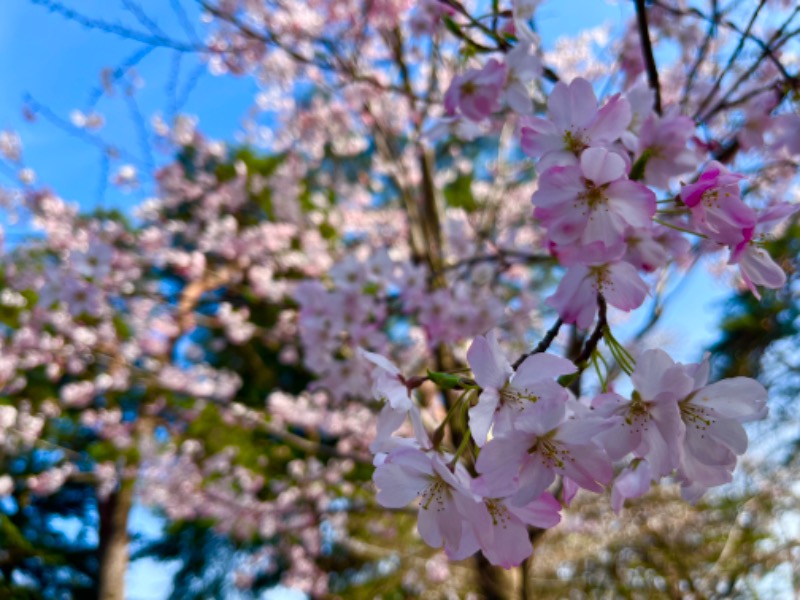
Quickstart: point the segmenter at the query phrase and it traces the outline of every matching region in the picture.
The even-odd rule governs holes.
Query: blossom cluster
[[[595,332],[576,362],[545,352],[552,339],[511,366],[493,332],[475,338],[466,355],[473,378],[429,372],[427,377],[407,376],[383,356],[362,350],[362,356],[374,364],[373,397],[384,402],[372,448],[375,454],[377,501],[394,509],[419,499],[418,531],[424,541],[457,560],[481,550],[490,562],[507,568],[521,563],[533,552],[527,527],[552,528],[579,489],[600,494],[610,489],[612,507],[619,513],[626,499],[644,495],[653,483],[668,477],[680,484],[685,500],[695,502],[710,488],[729,482],[739,456],[746,451],[748,439],[742,424],[766,416],[766,390],[753,379],[735,378],[709,384],[709,361],[681,365],[660,349],[639,351],[636,360],[611,334],[606,315],[609,306],[626,312],[641,307],[649,293],[648,274],[695,254],[728,249],[728,263],[739,267],[742,281],[758,297],[758,287],[777,289],[785,285],[786,275],[760,244],[760,238],[797,210],[797,206],[774,200],[757,211],[747,203],[741,186],[745,176],[728,170],[702,142],[692,119],[676,111],[656,110],[654,93],[639,83],[599,103],[591,82],[581,77],[555,83],[547,101],[546,117],[535,116],[531,90],[544,71],[530,39],[523,30],[514,49],[454,77],[443,99],[447,129],[458,136],[457,123],[515,122],[522,151],[537,164],[538,180],[532,199],[534,220],[544,229],[544,246],[566,271],[548,303],[563,322],[585,331],[595,323]],[[427,380],[442,388],[448,410],[444,419],[434,426],[424,423],[414,392]],[[604,339],[619,367],[630,376],[632,390],[627,396],[616,392],[599,367],[598,340]],[[599,373],[600,389],[592,396],[576,398],[569,386],[592,363]],[[410,419],[412,436],[395,434]],[[763,101],[759,106],[768,115],[776,104]]]
[[[690,244],[679,232],[690,233],[709,242],[709,250],[724,247],[730,250],[729,264],[738,264],[743,281],[758,296],[757,286],[780,289],[786,281],[783,271],[758,244],[758,235],[765,234],[798,209],[796,205],[775,203],[758,213],[743,201],[739,184],[745,177],[729,171],[717,161],[709,161],[693,183],[681,184],[679,194],[660,202],[651,187],[669,190],[676,177],[690,173],[701,166],[702,154],[694,142],[694,125],[689,118],[678,114],[659,116],[651,109],[652,95],[638,88],[611,97],[599,107],[591,82],[578,77],[569,84],[557,82],[548,99],[547,118],[531,116],[519,110],[521,147],[525,154],[536,160],[540,172],[537,191],[532,195],[535,219],[545,228],[549,250],[567,270],[554,295],[548,301],[564,321],[588,329],[596,314],[596,297],[600,293],[610,305],[626,312],[642,306],[649,288],[638,272],[652,272],[687,254]],[[463,117],[480,121],[499,109],[505,90],[503,77],[470,78],[471,101],[454,93],[466,85],[456,77],[451,86],[450,98],[457,97]],[[483,70],[495,71],[498,67],[490,61]],[[478,100],[484,111],[477,111],[470,103]]]
[[[52,191],[36,189],[17,134],[0,131],[0,154],[26,188],[17,195],[0,190],[0,204],[11,206],[13,195],[42,237],[2,257],[0,368],[0,497],[13,496],[21,508],[34,495],[55,495],[69,482],[90,482],[102,503],[126,480],[140,479],[139,498],[174,520],[212,520],[216,531],[240,540],[265,540],[242,584],[289,563],[282,583],[319,595],[328,594],[331,538],[343,549],[359,536],[396,531],[388,518],[350,527],[348,514],[375,509],[374,498],[363,490],[372,457],[378,504],[396,510],[418,501],[418,534],[454,560],[482,551],[491,563],[511,568],[533,552],[530,528],[553,528],[578,491],[608,493],[615,512],[662,480],[676,482],[689,502],[729,480],[749,441],[742,424],[766,415],[766,391],[745,377],[709,383],[709,362],[679,364],[661,350],[625,347],[612,335],[615,313],[643,306],[657,278],[674,275],[693,259],[721,251],[753,294],[783,286],[787,276],[763,248],[762,238],[796,211],[780,193],[795,173],[745,177],[739,151],[778,165],[799,154],[800,115],[785,111],[791,81],[779,86],[772,67],[719,75],[719,83],[702,70],[686,75],[706,28],[675,18],[658,2],[647,8],[652,29],[667,43],[676,40],[681,61],[663,68],[660,91],[645,83],[646,66],[635,22],[615,47],[602,27],[544,49],[532,24],[539,0],[513,0],[472,18],[469,5],[431,0],[304,1],[285,8],[254,0],[221,0],[209,15],[204,59],[214,74],[254,75],[260,82],[241,140],[269,146],[265,158],[202,137],[195,117],[153,118],[153,130],[171,158],[153,173],[126,164],[110,180],[131,192],[152,177],[156,194],[139,207],[136,226],[108,215],[84,216]],[[587,343],[560,356],[549,350],[562,324],[570,324]],[[79,133],[93,136],[106,119],[94,109],[70,116]],[[553,311],[558,321],[534,352],[526,352],[531,337]],[[621,73],[612,75],[593,47],[617,51]],[[739,95],[723,91],[732,74],[745,76]],[[599,376],[596,388],[588,388],[577,384],[591,366]],[[425,566],[446,581],[439,554]],[[38,452],[47,462],[16,460]],[[617,370],[629,376],[629,385],[615,382]]]
[[[632,392],[626,396],[611,391],[589,397],[576,398],[564,382],[579,369],[570,360],[548,353],[532,353],[514,370],[492,333],[474,339],[467,356],[475,380],[460,379],[461,394],[445,420],[431,433],[424,427],[411,392],[419,383],[406,378],[384,357],[364,351],[366,358],[375,364],[373,395],[385,401],[372,449],[376,454],[374,479],[379,504],[398,509],[419,498],[418,531],[430,546],[443,547],[452,560],[463,559],[480,549],[490,562],[507,568],[518,565],[533,552],[526,525],[547,529],[559,523],[562,506],[568,506],[579,489],[601,494],[610,489],[612,507],[619,513],[626,499],[643,496],[653,483],[669,476],[680,483],[685,500],[696,501],[707,489],[729,482],[738,457],[747,449],[747,436],[742,424],[766,416],[766,390],[753,379],[739,377],[708,384],[709,360],[696,364],[675,363],[663,350],[646,350],[639,356],[631,376]],[[467,412],[469,428],[456,451],[440,434],[452,414]],[[414,437],[392,435],[409,418],[413,425]]]

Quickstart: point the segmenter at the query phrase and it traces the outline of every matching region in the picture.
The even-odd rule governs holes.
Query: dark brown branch
[[[122,478],[119,489],[112,493],[106,501],[100,502],[98,507],[99,517],[99,546],[98,550],[99,564],[99,589],[98,598],[105,600],[123,600],[125,596],[125,575],[129,562],[129,538],[127,530],[129,515],[133,505],[135,486],[135,480]]]
[[[325,39],[315,40],[326,48],[325,55],[330,57],[330,61],[321,59],[318,52],[313,59],[303,55],[288,45],[282,42],[276,34],[268,30],[258,31],[235,16],[226,12],[204,0],[197,0],[198,4],[207,12],[221,21],[235,28],[246,37],[272,47],[279,49],[301,64],[310,65],[332,73],[345,72],[355,81],[367,83],[379,90],[405,93],[405,89],[392,85],[385,85],[375,77],[358,73],[335,52],[336,45],[333,41]]]
[[[579,365],[589,360],[603,337],[607,324],[607,305],[604,297],[599,293],[597,297],[598,313],[598,318],[596,326],[590,337],[587,341],[582,352],[574,362]]]
[[[643,54],[645,62],[649,86],[655,93],[654,107],[655,113],[662,115],[661,94],[658,71],[654,56],[650,37],[645,5],[645,0],[635,0],[637,20]]]
[[[458,0],[440,0],[441,3],[451,7],[466,18],[467,18],[471,26],[478,29],[498,44],[498,49],[504,52],[511,49],[509,42],[499,35],[497,33],[474,18],[466,8]]]
[[[560,81],[560,79],[556,72],[552,68],[545,66],[543,68],[543,77],[552,83],[556,83]]]
[[[515,370],[531,355],[545,352],[549,347],[557,335],[563,323],[562,319],[559,318],[535,348],[531,351],[522,355],[513,363],[512,368]]]
[[[443,269],[448,271],[464,267],[471,267],[477,264],[485,262],[497,262],[505,264],[516,264],[518,263],[531,264],[555,263],[555,258],[549,255],[531,254],[519,251],[502,249],[498,249],[495,254],[481,255],[475,256],[444,266]],[[512,258],[517,261],[512,263]]]
[[[770,59],[776,67],[785,77],[789,77],[784,66],[777,58],[772,50],[770,50],[763,40],[754,35],[749,31],[744,31],[730,20],[726,20],[720,19],[718,25],[728,28],[744,38],[752,41],[763,50],[767,50],[766,57]],[[666,4],[659,0],[654,0],[654,4],[663,10],[674,16],[681,17],[685,17],[692,16],[707,22],[711,22],[714,18],[705,14],[696,8],[692,7],[686,9],[682,9]],[[799,10],[797,8],[784,24],[785,28]]]
[[[776,32],[772,35],[768,42],[758,41],[759,45],[762,49],[761,53],[752,65],[746,71],[742,72],[735,82],[731,85],[717,104],[701,117],[702,106],[694,116],[694,120],[706,121],[720,111],[731,106],[731,97],[741,85],[747,81],[756,71],[760,66],[765,58],[774,57],[774,53],[792,38],[800,33],[800,29],[796,29],[785,34],[787,28],[794,16],[800,11],[799,6]],[[791,87],[796,87],[798,78],[790,75],[777,59],[773,59],[780,65],[779,69]]]
[[[513,49],[513,46],[504,38],[496,32],[495,28],[489,28],[474,18],[464,6],[458,0],[439,0],[442,4],[446,4],[468,19],[471,27],[479,30],[487,36],[497,43],[497,48],[492,48],[476,41],[462,32],[459,32],[458,37],[476,49],[486,52],[496,51],[507,52]],[[542,73],[543,77],[552,83],[556,83],[561,80],[555,70],[547,66],[543,66]]]

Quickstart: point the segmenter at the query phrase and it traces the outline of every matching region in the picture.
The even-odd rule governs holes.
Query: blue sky
[[[21,117],[26,94],[65,120],[73,109],[83,109],[99,83],[102,69],[115,68],[140,49],[142,45],[105,33],[89,30],[27,0],[1,0],[0,5],[0,129],[14,129],[23,136],[25,162],[37,171],[39,183],[52,187],[59,195],[88,209],[97,206],[118,207],[126,211],[154,191],[149,187],[128,195],[106,184],[101,150],[41,118],[30,124]],[[663,323],[681,343],[674,349],[679,360],[698,359],[702,345],[714,339],[714,327],[720,315],[720,300],[730,292],[701,270],[693,273],[684,293],[667,309]],[[209,137],[231,140],[257,89],[251,78],[215,77],[203,71],[182,110],[198,116],[201,130]],[[136,90],[136,107],[147,127],[154,112],[169,113],[171,82],[177,81],[177,89],[184,90],[199,66],[196,55],[184,55],[175,79],[175,52],[161,49],[145,57],[136,67],[143,83]],[[546,47],[558,37],[607,22],[619,28],[631,14],[630,2],[605,2],[601,0],[574,0],[567,2],[548,1],[540,9],[538,24]],[[146,165],[149,160],[140,143],[141,134],[131,113],[131,105],[117,94],[112,99],[102,99],[96,108],[106,117],[107,125],[99,136],[119,143],[137,165]],[[139,560],[129,572],[130,596],[133,600],[157,600],[167,594],[171,567]],[[137,25],[134,14],[124,9],[124,0],[75,0],[69,3],[87,14],[121,24]],[[188,40],[170,0],[141,0],[142,7],[171,35]],[[134,530],[157,534],[159,523],[146,511],[138,508],[132,521]],[[183,0],[191,19],[197,20],[196,2]]]
[[[32,125],[22,118],[22,109],[27,95],[64,120],[73,109],[84,110],[100,85],[102,69],[115,69],[144,46],[111,34],[85,28],[26,0],[4,0],[0,5],[0,128],[16,129],[23,137],[25,160],[38,172],[39,182],[51,186],[67,199],[89,208],[103,201],[108,205],[126,207],[138,201],[135,194],[133,198],[107,187],[102,197],[98,191],[102,181],[102,150],[62,130],[41,116]],[[236,130],[242,115],[252,100],[256,87],[251,78],[217,78],[203,70],[182,110],[199,116],[204,130],[211,137],[227,138]],[[178,78],[174,77],[176,51],[157,49],[142,59],[135,68],[141,82],[135,91],[136,106],[148,128],[152,115],[158,112],[167,116],[171,104],[169,87],[174,80],[180,97],[200,67],[196,54],[182,55]],[[118,92],[111,98],[102,98],[96,107],[106,118],[107,126],[98,134],[131,156],[113,164],[117,166],[126,161],[145,167],[149,157],[142,149],[137,121],[132,115],[131,104]],[[142,28],[131,13],[122,8],[122,2],[114,0],[84,0],[72,3],[85,13],[118,24]],[[172,38],[188,39],[167,0],[145,0],[141,5]],[[191,19],[197,23],[196,3],[184,1]]]
[[[33,125],[21,118],[24,99],[28,95],[65,120],[73,109],[85,110],[87,102],[99,85],[101,70],[117,67],[142,48],[141,44],[107,33],[86,28],[27,0],[2,0],[0,9],[0,128],[12,128],[23,136],[26,160],[37,172],[40,182],[51,186],[64,197],[89,208],[102,201],[107,205],[126,207],[137,201],[103,185],[102,152],[90,143],[83,142],[40,117]],[[228,139],[237,128],[257,89],[251,78],[216,77],[204,72],[197,81],[182,111],[198,116],[203,132],[210,137]],[[144,84],[135,91],[136,103],[146,124],[155,112],[167,114],[171,103],[168,88],[171,81],[177,81],[177,88],[183,91],[199,65],[196,55],[183,54],[178,79],[173,78],[176,52],[158,48],[135,66]],[[606,22],[622,25],[623,15],[630,14],[627,4],[594,0],[571,1],[567,16],[564,4],[550,0],[541,7],[539,22],[543,41],[548,45],[561,35]],[[102,138],[115,141],[126,140],[119,147],[136,159],[141,164],[147,164],[147,155],[140,150],[139,133],[130,112],[130,105],[117,94],[112,99],[101,99],[97,109],[106,117],[107,125],[99,134]],[[96,19],[142,30],[142,26],[130,10],[125,10],[125,0],[75,0],[65,3]],[[139,0],[145,12],[171,37],[190,42],[173,8],[174,0]],[[192,0],[181,0],[190,21],[198,23],[197,3]]]

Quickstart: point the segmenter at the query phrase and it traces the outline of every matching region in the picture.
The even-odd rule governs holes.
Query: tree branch
[[[531,355],[545,352],[549,347],[557,335],[563,323],[562,319],[558,318],[554,324],[535,348],[531,351],[522,355],[513,363],[512,368],[515,370]]]
[[[590,337],[587,341],[582,352],[577,358],[575,363],[579,365],[589,360],[603,336],[607,325],[607,305],[605,299],[602,294],[598,294],[597,298],[598,312],[598,318],[596,326]]]
[[[645,5],[645,0],[635,0],[636,12],[641,44],[646,66],[649,87],[653,90],[655,95],[654,106],[654,110],[658,115],[662,115],[661,95],[658,71],[654,56],[650,38]]]

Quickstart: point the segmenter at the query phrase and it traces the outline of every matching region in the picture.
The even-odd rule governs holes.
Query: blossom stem
[[[448,422],[449,422],[462,406],[464,399],[469,393],[473,391],[472,389],[465,389],[460,393],[455,402],[450,407],[444,419],[436,429],[433,434],[432,438],[434,447],[438,447],[444,437],[445,428]],[[465,436],[463,437],[467,438],[470,436]]]
[[[691,234],[705,239],[709,239],[705,235],[676,225],[670,223],[659,219],[654,218],[653,221],[661,225],[681,232]]]
[[[619,365],[621,369],[629,375],[633,372],[635,365],[635,361],[632,356],[614,336],[608,327],[605,335],[605,339],[614,359]]]
[[[609,374],[611,370],[604,356],[599,351],[595,351],[592,356],[592,362],[594,366],[601,384],[603,393],[607,392]],[[602,374],[599,363],[602,362],[606,373],[605,378]]]
[[[461,456],[467,448],[469,444],[471,439],[471,435],[464,435],[458,448],[453,458],[448,465],[448,466],[452,472],[455,468],[455,464],[456,465]]]

